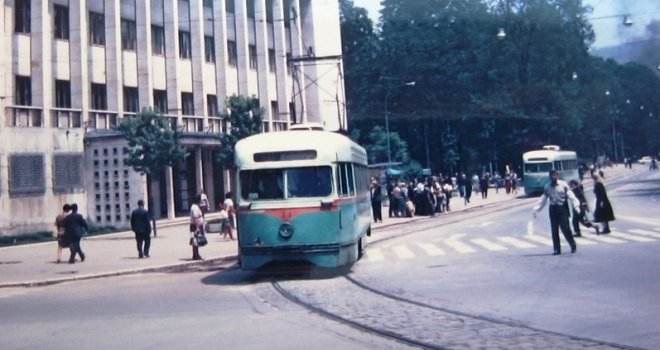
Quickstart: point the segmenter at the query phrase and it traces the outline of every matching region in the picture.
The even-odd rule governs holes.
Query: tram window
[[[529,163],[524,165],[525,174],[526,173],[546,173],[553,169],[553,165],[550,161],[545,163]]]
[[[356,192],[355,186],[355,182],[352,164],[346,164],[347,166],[348,183],[349,189],[349,194],[350,196],[354,196]]]
[[[345,197],[349,195],[349,189],[347,179],[348,179],[347,174],[347,168],[348,164],[344,163],[340,163],[337,167],[338,185],[338,192],[340,197]]]
[[[286,170],[287,182],[287,191],[288,197],[296,198],[305,197],[324,197],[330,195],[332,191],[331,178],[331,168],[328,166],[321,166],[319,167],[312,167],[292,168]]]
[[[241,191],[242,198],[249,200],[257,200],[280,199],[284,198],[284,192],[283,171],[280,169],[263,169],[261,170],[249,170],[241,171],[240,175]]]

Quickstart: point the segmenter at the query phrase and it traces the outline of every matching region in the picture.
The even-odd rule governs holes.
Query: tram
[[[542,193],[544,188],[549,182],[549,171],[553,169],[558,171],[561,179],[567,182],[574,179],[579,180],[578,169],[578,161],[576,151],[561,150],[559,146],[553,145],[545,145],[542,149],[530,151],[523,154],[523,182],[524,190],[526,195],[537,195]]]
[[[347,137],[337,133],[310,129],[300,129],[281,132],[264,133],[248,137],[237,142],[235,152],[237,195],[237,222],[240,266],[244,270],[255,270],[272,263],[307,262],[317,266],[331,268],[345,266],[358,260],[363,254],[366,243],[366,236],[371,232],[371,212],[366,150]]]

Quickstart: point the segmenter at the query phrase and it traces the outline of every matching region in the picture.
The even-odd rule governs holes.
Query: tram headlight
[[[294,231],[293,227],[292,225],[288,223],[285,223],[281,225],[278,232],[280,236],[286,239],[290,238],[293,235]]]

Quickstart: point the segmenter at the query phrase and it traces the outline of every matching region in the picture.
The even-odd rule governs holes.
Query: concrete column
[[[205,149],[202,154],[203,172],[207,181],[205,182],[204,187],[209,200],[209,209],[215,209],[219,199],[215,195],[215,184],[213,180],[215,174],[215,170],[213,164],[213,154],[211,149]]]
[[[165,170],[166,201],[167,203],[167,219],[171,219],[175,218],[175,205],[174,201],[173,178],[173,170],[171,166]]]
[[[247,95],[249,91],[248,87],[249,81],[249,46],[247,8],[245,1],[235,1],[235,8],[236,35],[237,57],[238,81],[238,91],[239,95]]]
[[[224,109],[224,103],[227,97],[227,84],[226,80],[227,72],[227,24],[225,6],[225,1],[231,1],[229,0],[222,0],[214,2],[213,15],[215,23],[214,30],[216,61],[215,67],[216,69],[216,92],[220,110]]]
[[[105,79],[107,95],[107,110],[114,111],[123,112],[123,78],[122,61],[121,18],[120,1],[105,1],[105,14],[106,36],[106,47],[105,51],[106,69]]]
[[[151,0],[136,1],[136,17],[137,39],[138,46],[137,51],[138,90],[139,96],[139,105],[141,109],[154,105],[153,100],[153,82],[150,75],[152,72],[152,61],[151,22]]]
[[[292,70],[294,89],[294,93],[297,95],[294,102],[299,122],[307,122],[306,107],[306,89],[304,89],[305,83],[305,66],[298,64],[294,64]],[[304,56],[306,51],[303,46],[302,29],[301,22],[302,12],[299,0],[291,0],[291,6],[295,9],[295,13],[292,17],[289,30],[291,34],[291,54],[292,58],[299,58]]]
[[[192,60],[193,88],[195,108],[195,115],[201,116],[206,116],[206,107],[207,93],[204,84],[204,70],[205,58],[204,35],[204,24],[206,21],[204,17],[203,4],[203,0],[190,0],[190,32],[191,38]],[[208,124],[208,118],[204,117],[203,124],[205,129]]]
[[[181,115],[180,88],[177,83],[179,55],[179,34],[178,1],[164,1],[164,21],[165,43],[165,55],[166,63],[168,107],[170,111],[166,114],[178,114],[178,122],[180,126],[182,121]]]
[[[196,145],[195,150],[195,193],[197,193],[197,190],[204,187],[204,180],[203,165],[202,152],[202,148]]]
[[[276,66],[276,85],[278,101],[278,110],[282,113],[286,113],[289,124],[291,121],[291,112],[289,109],[289,101],[291,100],[290,85],[291,83],[287,73],[286,46],[286,33],[284,25],[284,15],[283,0],[273,0],[273,20],[274,46]]]
[[[51,93],[53,85],[52,62],[52,48],[55,43],[52,30],[53,26],[52,17],[49,8],[49,2],[33,2],[31,5],[32,14],[31,31],[31,61],[32,105],[43,107],[43,125],[50,125],[49,107],[52,105],[52,95]],[[70,30],[77,27],[70,26]]]
[[[70,75],[71,97],[72,108],[78,109],[82,109],[82,121],[86,126],[89,121],[90,95],[91,88],[89,79],[88,62],[88,51],[89,45],[87,19],[88,14],[86,9],[85,2],[81,1],[69,1],[70,9],[70,26],[77,29],[70,33],[70,56],[71,62],[76,62],[79,64],[71,64],[70,69]]]
[[[264,119],[268,121],[268,130],[273,130],[271,102],[272,96],[269,91],[268,86],[269,73],[268,50],[268,26],[265,0],[255,0],[255,29],[257,57],[257,65],[258,93],[261,106],[267,112]]]

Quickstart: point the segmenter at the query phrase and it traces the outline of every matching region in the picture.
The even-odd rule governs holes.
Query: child
[[[223,203],[221,203],[220,206],[219,218],[221,221],[221,232],[222,236],[226,239],[230,236],[231,236],[231,232],[229,231],[231,228],[228,221],[229,215],[228,216],[227,206]]]

